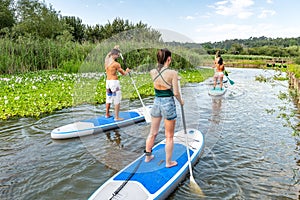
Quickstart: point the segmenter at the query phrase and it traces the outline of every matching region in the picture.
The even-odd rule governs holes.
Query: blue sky
[[[175,40],[201,43],[208,42],[222,41],[228,39],[247,39],[251,37],[258,37],[263,36],[275,38],[280,37],[300,37],[300,0],[45,0],[47,5],[52,5],[54,9],[64,16],[75,16],[81,18],[84,24],[94,25],[97,24],[105,25],[108,21],[112,22],[116,17],[135,23],[142,22],[152,28],[162,31],[165,40]]]

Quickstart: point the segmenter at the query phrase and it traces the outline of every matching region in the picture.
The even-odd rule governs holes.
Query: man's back
[[[106,70],[107,80],[118,80],[117,71],[119,71],[121,68],[120,64],[118,62],[114,61],[113,60],[112,64],[110,64],[107,68],[106,66]]]

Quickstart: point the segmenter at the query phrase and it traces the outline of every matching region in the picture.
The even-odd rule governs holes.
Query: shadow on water
[[[231,69],[230,78],[236,83],[228,86],[228,92],[221,98],[212,98],[208,93],[209,84],[205,82],[198,84],[188,84],[182,91],[185,102],[185,112],[187,127],[201,130],[205,135],[206,146],[202,156],[198,163],[193,167],[194,178],[206,196],[204,199],[299,199],[299,164],[300,156],[299,152],[300,144],[290,135],[291,129],[284,126],[276,111],[279,106],[287,106],[285,102],[280,101],[277,96],[280,91],[287,91],[288,87],[284,84],[272,85],[255,81],[255,76],[265,72],[261,70],[240,69]],[[143,153],[150,126],[144,122],[115,130],[79,138],[63,140],[54,140],[50,139],[50,133],[54,128],[80,120],[104,114],[106,105],[83,105],[75,108],[62,110],[38,120],[27,118],[0,122],[1,129],[0,134],[1,141],[0,152],[0,199],[6,200],[11,199],[86,199],[101,185],[115,173]],[[199,198],[189,191],[189,177],[183,182],[168,199],[172,200],[193,199]],[[126,110],[142,106],[139,101],[122,101],[122,109]],[[177,115],[176,131],[183,129],[179,105]],[[163,128],[161,129],[156,142],[164,139]],[[152,98],[146,98],[143,103],[152,104]],[[265,109],[274,109],[275,113],[267,113]],[[295,117],[294,121],[300,121]]]

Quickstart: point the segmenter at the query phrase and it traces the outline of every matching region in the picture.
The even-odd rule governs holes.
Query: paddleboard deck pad
[[[149,162],[145,162],[145,155],[143,155],[131,163],[108,180],[101,186],[90,196],[89,200],[117,199],[128,200],[143,200],[166,199],[186,177],[189,172],[189,163],[188,161],[185,134],[183,130],[182,131],[176,132],[174,136],[174,146],[172,159],[177,161],[178,165],[170,168],[165,168],[165,139],[153,147],[152,152],[154,158]],[[193,166],[199,159],[204,148],[204,139],[203,135],[199,130],[193,129],[187,129],[188,145],[188,149],[190,153],[191,161]]]
[[[125,112],[119,112],[119,117],[125,119],[120,121],[115,121],[115,118],[112,116],[108,118],[104,117],[106,116],[101,116],[97,117],[76,122],[56,128],[55,129],[51,131],[51,138],[54,139],[63,139],[72,138],[89,135],[100,132],[102,132],[130,125],[141,122],[145,120],[144,116],[145,110],[142,106],[141,108],[135,109]],[[150,112],[151,106],[146,106],[146,111],[147,109],[149,113]]]
[[[221,96],[225,94],[227,90],[227,88],[223,87],[222,86],[222,90],[219,86],[214,87],[216,88],[212,88],[208,90],[208,94],[212,96]]]

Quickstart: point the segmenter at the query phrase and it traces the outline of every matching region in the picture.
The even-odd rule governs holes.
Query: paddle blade
[[[150,110],[148,108],[144,107],[143,108],[144,113],[143,113],[145,120],[147,123],[151,123],[151,119]]]
[[[233,82],[230,78],[229,80],[228,73],[226,70],[223,72],[226,77],[229,81],[232,86],[234,84],[234,80]]]
[[[190,189],[193,194],[195,194],[200,197],[205,197],[205,196],[199,185],[197,184],[193,176],[190,176]]]
[[[233,85],[234,83],[234,81],[233,81],[229,79],[228,79],[230,84]],[[228,78],[228,77],[227,76],[227,78]]]

